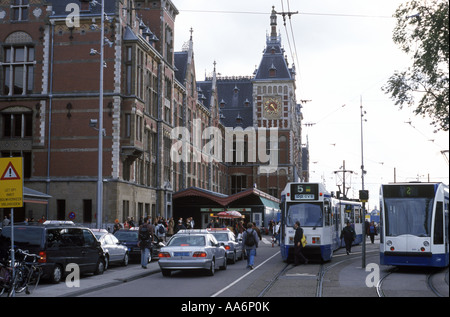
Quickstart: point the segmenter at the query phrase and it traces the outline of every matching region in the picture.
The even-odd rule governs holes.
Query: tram
[[[293,227],[295,222],[298,220],[303,228],[304,234],[307,240],[307,244],[302,252],[307,258],[318,257],[323,261],[330,261],[334,251],[345,244],[340,238],[340,234],[347,221],[351,222],[355,229],[357,236],[354,244],[360,243],[362,239],[363,227],[364,223],[361,206],[360,202],[336,199],[328,192],[323,184],[319,183],[288,183],[281,195],[281,214],[280,241],[281,255],[284,261],[290,261],[293,257],[294,237],[295,231]]]
[[[396,183],[383,185],[380,189],[380,228],[380,264],[398,266],[412,266],[445,267],[449,265],[449,220],[448,216],[449,190],[448,186],[442,183]]]

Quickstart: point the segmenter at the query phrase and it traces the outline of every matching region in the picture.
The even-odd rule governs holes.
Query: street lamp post
[[[103,165],[103,112],[103,97],[104,93],[103,90],[104,82],[103,84],[104,70],[104,19],[105,15],[104,6],[104,0],[101,0],[101,30],[100,53],[100,77],[99,100],[99,106],[98,139],[98,167],[97,190],[97,228],[101,229],[103,220],[103,177],[102,173]]]
[[[360,102],[361,120],[361,163],[362,177],[361,175],[362,183],[362,189],[364,192],[364,177],[366,170],[365,172],[364,165],[364,160],[363,139],[363,121],[366,121],[363,118],[365,114],[365,110],[363,113],[362,99],[362,95],[361,98]],[[366,213],[365,208],[365,201],[363,201],[362,206],[363,225],[362,240],[362,268],[366,268],[366,241],[365,222],[365,217]]]

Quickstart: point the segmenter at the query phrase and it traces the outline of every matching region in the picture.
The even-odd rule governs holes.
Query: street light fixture
[[[364,160],[363,139],[363,121],[367,121],[364,117],[367,111],[363,111],[362,100],[362,95],[360,98],[361,123],[361,169],[362,173],[361,177],[362,181],[362,191],[365,195],[366,191],[364,189],[364,176],[366,172],[364,168]],[[365,221],[365,217],[366,213],[365,208],[365,200],[366,202],[365,198],[362,203],[363,222],[362,243],[362,268],[366,268],[366,242]]]
[[[104,0],[101,0],[101,25],[100,29],[101,33],[100,50],[100,77],[99,100],[99,108],[98,129],[98,166],[97,189],[97,228],[102,228],[103,218],[103,178],[102,174],[103,164],[103,102],[104,93],[103,91],[104,81],[104,25],[105,17],[104,4]],[[98,51],[94,49],[90,49],[90,55],[97,55]],[[97,0],[93,0],[90,4],[94,6],[99,4]],[[89,27],[93,30],[97,29],[97,25],[94,23]]]

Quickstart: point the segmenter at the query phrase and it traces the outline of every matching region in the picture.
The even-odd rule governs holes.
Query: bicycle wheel
[[[33,266],[32,269],[32,273],[30,276],[29,284],[28,282],[27,285],[29,286],[33,286],[34,284],[33,291],[38,287],[39,282],[42,275],[42,268],[39,266]],[[30,294],[30,291],[28,287],[27,286],[26,293],[26,294]]]

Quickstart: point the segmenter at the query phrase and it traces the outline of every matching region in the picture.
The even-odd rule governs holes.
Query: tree
[[[397,24],[393,32],[393,40],[404,52],[412,57],[412,66],[403,71],[396,71],[381,89],[392,98],[399,107],[415,105],[415,100],[419,99],[414,111],[416,115],[428,116],[432,119],[432,123],[438,130],[449,131],[449,2],[445,0],[414,0],[399,6],[394,15],[397,19]]]

